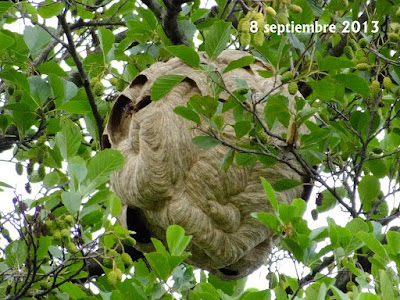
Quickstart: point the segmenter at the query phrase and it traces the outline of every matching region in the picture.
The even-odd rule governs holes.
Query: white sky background
[[[4,182],[15,188],[16,190],[4,188],[5,191],[0,193],[1,200],[0,205],[0,211],[7,212],[13,210],[12,200],[15,196],[15,193],[21,196],[23,200],[30,199],[36,196],[39,190],[39,186],[32,183],[32,192],[30,195],[25,192],[25,184],[28,182],[25,167],[23,176],[18,176],[15,171],[15,161],[10,161],[13,155],[12,150],[8,150],[0,154],[0,181]],[[304,217],[308,222],[311,229],[313,229],[327,225],[326,220],[327,217],[332,217],[338,225],[345,225],[348,221],[349,214],[336,209],[324,214],[320,214],[317,221],[313,221],[310,214],[311,210],[315,208],[315,197],[316,189],[314,189],[309,201],[308,208]],[[268,271],[268,267],[262,267],[261,269],[253,273],[248,279],[246,288],[255,287],[261,290],[268,288],[266,277]],[[293,262],[286,260],[277,264],[279,272],[295,277],[296,277],[296,273]],[[22,33],[26,25],[21,20],[14,23],[10,26],[5,25],[4,27],[12,31]],[[214,0],[203,0],[201,5],[209,7],[216,5]],[[304,274],[297,274],[301,277],[307,275],[307,271]],[[296,271],[301,272],[301,268]],[[47,23],[51,24],[48,19]]]

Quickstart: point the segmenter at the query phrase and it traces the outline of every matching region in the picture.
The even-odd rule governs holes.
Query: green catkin
[[[114,86],[117,86],[118,82],[118,79],[114,77],[110,79],[110,83]]]
[[[121,259],[125,266],[131,266],[133,263],[133,261],[130,255],[126,253],[122,253],[121,255]]]
[[[114,286],[114,284],[115,286],[118,280],[118,274],[114,271],[113,270],[111,271],[107,274],[107,280],[109,284]]]
[[[389,77],[385,77],[383,80],[383,88],[389,90],[392,88],[392,81]]]
[[[281,77],[281,81],[282,83],[286,83],[293,79],[293,74],[289,71],[285,72]]]
[[[368,63],[369,65],[369,61],[368,58],[364,56],[365,57],[361,57],[361,58],[357,60],[357,63]]]
[[[242,33],[240,37],[240,42],[242,45],[246,45],[250,44],[251,38],[251,37],[250,33],[246,32],[247,33]]]
[[[393,33],[389,33],[388,36],[390,41],[393,42],[398,42],[400,40],[400,36],[398,34],[391,32]]]
[[[359,63],[356,65],[356,69],[362,71],[369,70],[371,66],[367,63]]]
[[[264,41],[264,34],[261,30],[255,33],[253,38],[254,40],[254,44],[257,46],[262,46],[262,45]]]
[[[125,245],[130,246],[134,246],[136,244],[136,240],[135,239],[131,237],[126,237],[128,238],[125,238],[123,242],[124,242]]]
[[[380,93],[380,85],[379,81],[375,80],[374,80],[369,87],[370,91],[372,97],[375,97],[379,95]]]
[[[351,47],[349,46],[345,46],[343,50],[344,53],[347,58],[351,60],[352,59],[354,58],[354,53]]]
[[[69,242],[68,242],[66,246],[67,250],[71,253],[76,253],[78,250],[75,244],[71,241]]]
[[[245,33],[249,33],[250,31],[250,22],[246,20],[244,21],[243,22],[241,28],[241,32]]]
[[[364,38],[363,38],[359,40],[359,46],[362,48],[366,48],[368,45],[368,41]]]
[[[289,24],[289,21],[285,14],[281,13],[279,13],[279,15],[278,13],[276,17],[277,19],[279,24],[283,24],[284,25]]]
[[[289,10],[292,11],[292,12],[297,14],[302,13],[302,8],[300,6],[293,4],[292,3],[289,7]]]
[[[276,12],[274,8],[270,7],[266,7],[266,14],[272,17],[275,17],[276,16]]]
[[[353,51],[357,51],[359,48],[359,46],[357,42],[353,39],[352,38],[349,42],[349,47],[350,45]]]
[[[295,95],[296,94],[298,90],[298,86],[296,82],[290,82],[288,86],[288,90],[291,95]]]

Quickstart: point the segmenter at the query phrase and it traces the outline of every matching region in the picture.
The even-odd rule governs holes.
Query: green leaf
[[[122,154],[118,151],[113,149],[105,149],[105,150],[98,152],[95,156],[91,158],[88,164],[88,173],[86,179],[89,183],[84,194],[90,193],[99,185],[104,183],[108,180],[110,175],[122,167],[124,163],[124,158]]]
[[[10,70],[6,72],[0,72],[0,78],[7,80],[14,83],[18,86],[21,86],[24,91],[30,93],[30,88],[28,80],[23,74],[15,70]]]
[[[0,116],[0,128],[3,132],[4,133],[11,124],[12,122],[12,117],[10,115],[2,114]]]
[[[285,203],[280,203],[279,206],[279,216],[282,221],[284,224],[288,224],[295,218],[296,218],[299,213],[298,208],[294,206],[288,205]]]
[[[170,255],[164,245],[160,240],[153,238],[151,238],[151,240],[157,252],[166,256]]]
[[[60,131],[62,127],[60,119],[56,118],[53,118],[49,120],[46,127],[48,133],[51,134],[55,134]]]
[[[274,291],[276,298],[276,300],[288,300],[287,294],[285,290],[282,287],[278,286],[275,289],[274,287]]]
[[[177,57],[187,64],[195,68],[199,68],[200,60],[199,56],[196,51],[191,48],[188,47],[183,45],[180,45],[176,46],[169,46],[165,49],[173,55]]]
[[[335,96],[336,90],[335,82],[328,76],[326,78],[325,76],[322,80],[316,81],[310,81],[309,84],[312,88],[313,92],[313,95],[317,98],[324,101],[328,101],[332,100]]]
[[[350,60],[341,58],[339,58],[332,56],[326,56],[322,61],[319,66],[320,70],[331,70],[347,68],[351,68],[355,66],[355,63]]]
[[[379,270],[379,283],[380,291],[381,291],[380,295],[382,299],[394,299],[396,298],[394,294],[394,285],[391,281],[387,273],[383,270]],[[397,291],[396,294],[397,296]]]
[[[237,68],[242,68],[251,64],[254,63],[255,59],[253,56],[245,56],[243,57],[238,59],[230,62],[226,68],[224,69],[223,73],[226,73]]]
[[[296,215],[295,213],[294,217],[298,217],[301,218],[306,210],[307,209],[307,205],[306,201],[300,198],[295,198],[290,205],[291,206],[297,208]]]
[[[50,96],[51,90],[49,84],[39,76],[30,76],[28,79],[30,86],[31,91],[31,95],[37,104],[39,106],[43,106],[49,98]]]
[[[100,46],[104,53],[104,56],[110,51],[113,45],[115,40],[114,35],[112,31],[103,27],[100,27],[99,30]]]
[[[148,291],[143,288],[142,284],[137,281],[129,280],[130,279],[125,279],[124,281],[119,284],[118,285],[118,289],[113,291],[117,291],[121,293],[121,300],[131,299],[140,300],[144,300],[149,299],[145,296],[147,295],[144,293]],[[148,289],[155,293],[151,295],[153,295],[158,291],[155,289],[159,286],[155,285],[153,288],[152,283],[148,285],[152,288]],[[110,295],[112,300],[118,300],[112,296],[114,295]],[[94,300],[98,299],[93,297],[94,299],[92,300]],[[136,266],[135,268],[135,274],[136,272]]]
[[[223,171],[226,172],[228,171],[233,162],[235,154],[235,151],[231,148],[230,147],[224,156],[221,165]]]
[[[354,218],[356,219],[352,219],[349,223],[347,223],[345,227],[350,230],[352,234],[356,234],[358,232],[368,232],[369,230],[369,228],[365,221],[359,218]]]
[[[239,300],[270,300],[271,298],[271,291],[269,290],[264,290],[260,291],[256,290],[251,290],[253,289],[249,288],[239,297]]]
[[[49,246],[52,244],[52,238],[49,236],[41,236],[39,240],[39,246],[37,250],[36,257],[37,260],[41,260],[42,259],[47,255],[48,255]]]
[[[387,235],[386,235],[388,243],[388,248],[389,252],[396,255],[398,252],[400,248],[400,233],[395,231],[390,231],[392,230],[388,231]]]
[[[280,227],[281,223],[279,219],[274,215],[270,213],[260,212],[261,213],[256,213],[255,215],[257,218],[258,219],[268,227],[274,231],[274,232],[279,233],[280,231]]]
[[[216,112],[219,104],[218,100],[214,97],[208,96],[203,96],[196,94],[191,97],[188,102],[188,106],[192,108],[198,113],[208,118],[211,118]]]
[[[151,100],[153,101],[157,101],[164,97],[168,92],[169,92],[179,83],[185,78],[185,76],[179,75],[165,75],[158,77],[155,81],[151,89]]]
[[[219,300],[221,299],[216,289],[209,283],[202,282],[197,284],[191,292],[190,295],[190,299],[194,296],[199,298],[194,298],[192,299],[198,300],[196,299],[204,300],[202,299],[213,300]]]
[[[184,251],[188,245],[192,237],[193,236],[185,236],[185,230],[181,227],[177,225],[172,225],[167,228],[167,230],[166,235],[168,247],[171,254],[172,255],[178,256],[182,255]]]
[[[288,127],[290,118],[291,117],[290,113],[288,109],[288,98],[282,95],[278,94],[274,94],[269,96],[266,101],[266,105],[264,111],[264,117],[269,128],[271,128],[275,125],[275,121],[277,120],[286,127]]]
[[[28,254],[28,250],[26,245],[24,241],[20,240],[15,240],[17,241],[12,241],[6,248],[5,250],[6,260],[5,260],[9,267],[15,267],[19,268],[22,267],[26,260]]]
[[[25,27],[24,34],[24,39],[30,51],[34,57],[35,57],[41,53],[43,49],[50,41],[51,37],[49,33],[48,33],[43,29],[37,25],[33,27],[29,26]]]
[[[368,204],[370,203],[378,197],[381,191],[380,188],[380,183],[378,178],[374,176],[370,175],[365,175],[361,180],[358,187],[358,190],[361,202],[364,204]]]
[[[287,238],[283,238],[282,241],[283,245],[285,246],[287,250],[291,252],[297,260],[302,261],[304,256],[304,251],[303,249],[298,243],[291,239]]]
[[[38,12],[40,16],[46,19],[46,18],[50,18],[59,15],[62,11],[64,7],[64,4],[61,2],[55,2],[51,0],[46,0],[48,1],[43,2],[39,5]]]
[[[140,7],[136,9],[141,17],[142,17],[144,25],[145,26],[151,31],[156,30],[157,28],[157,22],[156,18],[154,14],[151,10],[143,8],[144,7]],[[132,1],[134,6],[134,2],[136,1]],[[120,5],[117,3],[116,3],[116,4]]]
[[[35,121],[35,118],[32,111],[31,110],[32,108],[26,104],[22,102],[11,104],[10,104],[6,106],[6,108],[11,109],[12,113],[13,119],[18,129],[19,133],[23,136],[27,130],[31,128]]]
[[[356,75],[352,74],[339,74],[332,77],[334,78],[334,79],[345,87],[353,91],[362,95],[363,96],[368,97],[370,93],[368,85],[364,79]]]
[[[261,177],[261,181],[264,189],[269,200],[276,214],[277,213],[279,212],[279,208],[277,199],[275,195],[275,193],[272,186],[271,185],[265,178]]]
[[[236,135],[236,138],[239,139],[246,135],[250,130],[251,130],[252,126],[251,122],[246,120],[240,120],[235,123],[233,127]]]
[[[241,280],[231,281],[226,281],[222,280],[211,274],[209,274],[208,278],[208,282],[218,290],[222,291],[224,294],[224,296],[229,295],[229,296],[233,296],[241,292],[244,288],[247,278],[239,279]],[[227,298],[221,298],[224,299],[229,299]]]
[[[83,65],[88,72],[91,77],[91,78],[96,77],[102,74],[102,73],[106,67],[105,64],[105,60],[104,53],[102,52],[93,52],[95,53],[90,53],[83,61]]]
[[[15,4],[11,2],[6,2],[2,1],[1,3],[0,1],[0,16],[1,16],[10,8]]]
[[[196,113],[191,109],[187,107],[181,106],[179,106],[174,109],[174,113],[175,113],[181,116],[190,121],[192,121],[198,124],[201,124],[201,120],[198,114]]]
[[[249,166],[254,165],[258,158],[257,155],[250,153],[246,153],[236,152],[235,157],[237,166]]]
[[[15,43],[14,39],[6,35],[1,32],[0,33],[0,50],[2,49],[6,49],[10,47]]]
[[[112,217],[117,217],[121,211],[121,207],[122,207],[120,198],[116,197],[117,196],[114,196],[110,197],[110,205],[111,213]]]
[[[365,293],[360,293],[358,298],[356,299],[359,300],[377,300],[390,299],[388,298],[382,298],[378,295],[376,295],[371,293],[367,293],[363,292]],[[391,298],[394,299],[396,298]]]
[[[266,78],[270,78],[274,76],[274,72],[273,71],[263,70],[257,70],[258,73],[261,77]]]
[[[144,254],[152,269],[154,270],[158,277],[165,281],[166,280],[167,280],[171,273],[170,267],[169,264],[167,257],[160,253],[154,252],[152,253],[146,253]]]
[[[371,250],[382,257],[382,258],[386,258],[387,256],[386,252],[383,246],[382,245],[375,237],[372,233],[362,232],[358,232],[356,235],[359,239],[363,241]]]
[[[219,54],[223,51],[229,42],[230,38],[230,34],[231,24],[223,21],[216,21],[213,25],[207,35],[204,44],[204,48],[210,59],[213,60],[217,58]]]
[[[79,211],[82,199],[82,198],[79,192],[65,191],[61,193],[62,202],[65,206],[70,214],[73,215],[74,215]]]
[[[61,131],[57,133],[55,138],[56,144],[60,150],[62,157],[66,160],[74,156],[75,156],[81,144],[82,136],[80,129],[70,120],[65,120],[62,125]]]
[[[78,285],[76,285],[70,282],[67,282],[60,286],[60,289],[67,294],[73,299],[86,299],[88,298],[86,294],[83,292],[82,287],[78,287]]]
[[[210,149],[220,144],[220,142],[214,138],[210,136],[197,136],[192,139],[192,141],[196,146],[207,149]]]
[[[14,188],[12,186],[4,182],[0,181],[0,186],[3,187],[10,188]]]
[[[290,179],[282,179],[284,180],[280,180],[274,183],[272,186],[275,191],[280,192],[297,187],[297,186],[302,185],[302,183],[297,181],[298,180]]]
[[[192,22],[194,22],[201,18],[206,16],[210,11],[209,9],[199,8],[195,10],[194,10],[191,17]]]
[[[37,70],[42,74],[54,74],[58,76],[64,77],[68,77],[69,76],[67,72],[66,72],[61,68],[59,64],[52,62],[45,62],[37,67]]]
[[[349,270],[355,275],[358,277],[362,277],[363,275],[363,271],[355,266],[354,262],[351,261],[346,259],[343,259],[342,262],[343,266],[347,268]]]
[[[374,159],[366,162],[365,165],[373,174],[374,175],[379,178],[382,178],[386,176],[388,172],[388,169],[383,159]]]
[[[87,114],[91,112],[91,108],[89,102],[86,100],[78,101],[80,100],[74,101],[76,100],[72,100],[65,102],[60,106],[59,105],[59,109],[63,110],[76,114]]]
[[[86,9],[83,5],[76,3],[77,11],[78,15],[83,19],[93,19],[95,15],[91,12]]]

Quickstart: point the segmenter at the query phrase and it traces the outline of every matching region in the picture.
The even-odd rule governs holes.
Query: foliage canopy
[[[217,0],[215,6],[206,9],[201,1],[113,0],[47,1],[0,1],[0,153],[13,148],[15,171],[27,180],[26,189],[29,194],[33,183],[43,186],[37,196],[13,198],[15,211],[1,215],[0,296],[6,299],[173,299],[181,296],[198,299],[399,299],[400,233],[393,223],[399,216],[400,116],[400,15],[399,0],[354,1],[275,0],[271,1]],[[269,143],[271,137],[286,143],[315,185],[317,196],[308,202],[313,219],[338,211],[349,219],[343,227],[331,217],[319,228],[309,229],[305,214],[307,206],[303,200],[296,198],[290,206],[277,203],[273,194],[302,184],[289,179],[270,185],[266,179],[262,181],[275,212],[253,214],[282,237],[279,247],[306,273],[290,274],[274,269],[274,255],[270,263],[269,285],[264,290],[244,289],[244,281],[226,283],[202,273],[198,282],[193,275],[193,267],[181,263],[191,254],[184,252],[190,239],[179,226],[171,226],[167,233],[168,248],[154,239],[156,252],[145,254],[147,264],[141,259],[133,262],[125,250],[134,244],[131,233],[111,220],[120,213],[121,201],[108,189],[108,177],[124,163],[122,155],[113,149],[100,151],[100,138],[114,99],[137,74],[154,63],[174,56],[197,69],[203,68],[214,84],[214,95],[200,99],[203,105],[196,105],[196,98],[184,107],[177,107],[174,112],[191,121],[208,136],[194,138],[195,145],[210,148],[223,142],[228,148],[220,167],[227,170],[231,164],[250,165],[259,161],[269,166],[285,159],[279,155],[280,150]],[[218,74],[251,64],[255,58],[251,56],[237,60],[221,71],[200,64],[197,51],[204,51],[213,59],[227,47],[245,50],[272,65],[276,71],[261,73],[265,77],[280,75],[294,95],[298,89],[305,98],[296,98],[295,115],[289,111],[285,97],[279,94],[267,95],[255,100],[245,81],[237,91],[229,91],[231,98],[217,110],[218,94],[225,90]],[[264,25],[311,24],[315,21],[335,26],[336,32],[303,32],[263,33]],[[159,100],[182,79],[179,75],[158,78],[151,92],[152,101]],[[238,143],[230,144],[220,138],[220,133],[229,126],[233,126]],[[278,123],[287,128],[287,134],[274,137],[270,131]],[[223,114],[232,109],[236,124],[225,124]],[[253,106],[266,101],[264,116],[256,114]],[[295,129],[304,123],[310,131],[299,136]],[[11,189],[12,182],[0,182],[3,189]],[[15,31],[16,24],[23,24],[22,32]]]

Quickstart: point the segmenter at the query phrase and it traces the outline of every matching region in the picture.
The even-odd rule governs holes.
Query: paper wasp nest
[[[103,146],[118,149],[125,157],[125,166],[111,178],[111,187],[122,201],[123,207],[119,220],[121,224],[136,232],[137,249],[144,252],[153,251],[150,236],[165,241],[166,228],[170,225],[179,224],[193,238],[187,250],[193,253],[187,262],[206,270],[224,280],[235,280],[248,275],[263,264],[275,243],[277,238],[269,229],[258,220],[251,216],[251,212],[272,211],[260,181],[261,175],[272,183],[285,178],[291,178],[302,182],[302,178],[285,164],[278,163],[271,167],[267,167],[259,162],[250,167],[237,166],[233,164],[226,173],[221,168],[221,161],[228,148],[220,145],[211,149],[205,149],[195,146],[192,142],[193,137],[200,135],[199,130],[193,130],[194,124],[172,112],[176,106],[186,106],[188,100],[192,95],[199,94],[203,96],[211,94],[210,81],[203,71],[196,70],[175,57],[167,62],[157,63],[137,76],[118,98],[113,108],[103,139]],[[254,64],[227,72],[222,76],[228,90],[233,91],[237,88],[238,79],[246,81],[249,87],[259,96],[266,93],[279,84],[279,79],[261,77],[256,70],[273,70],[257,58]],[[150,100],[151,88],[157,77],[168,74],[183,75],[187,78],[177,85],[163,98],[155,103]],[[200,53],[201,63],[211,64],[218,68],[225,67],[232,61],[249,54],[240,51],[226,50],[214,61],[209,61],[204,53]],[[292,199],[300,197],[303,190],[302,186],[276,194],[280,202],[290,203]],[[294,100],[284,85],[279,91],[289,98],[289,104],[292,108]],[[224,116],[227,123],[233,124],[233,115],[227,112]],[[234,141],[234,132],[228,130],[224,138]],[[221,101],[226,100],[228,96],[226,92],[220,95]],[[282,127],[274,130],[275,133],[282,133]],[[262,116],[263,104],[258,106]],[[280,146],[285,147],[284,143],[280,140]],[[288,152],[288,159],[293,159]]]

